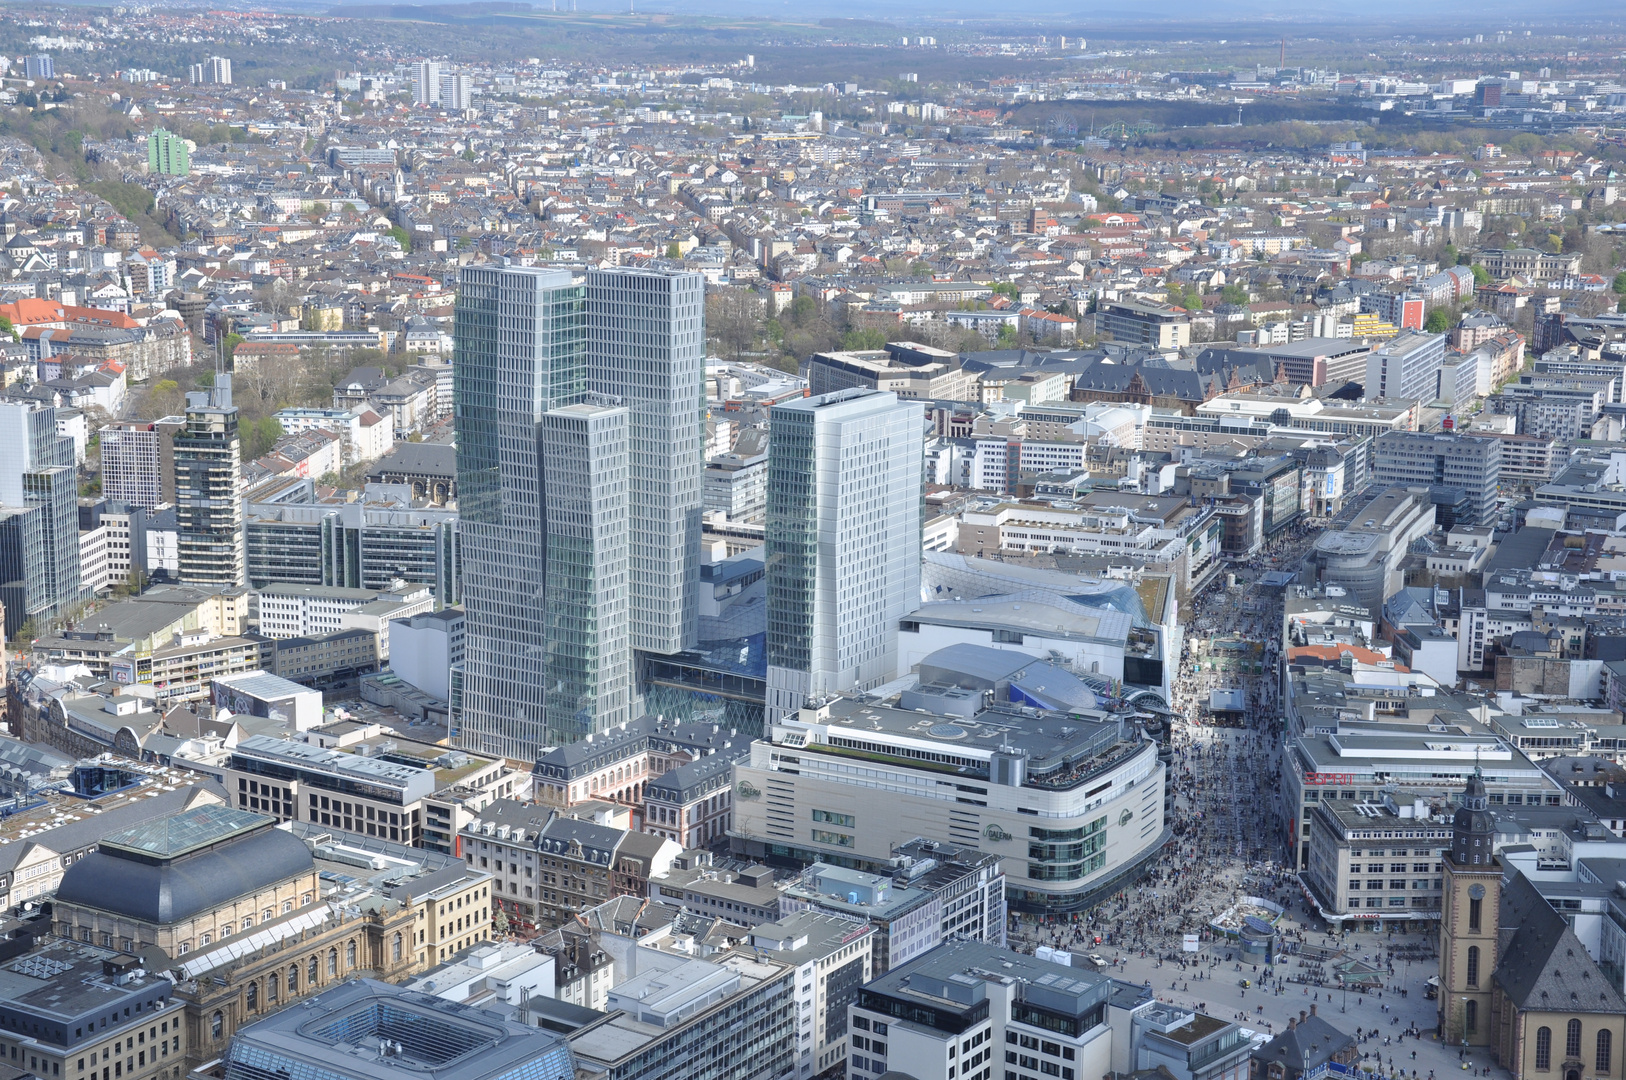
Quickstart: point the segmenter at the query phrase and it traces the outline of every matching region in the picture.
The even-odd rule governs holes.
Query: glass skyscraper
[[[579,284],[568,271],[536,268],[470,268],[463,273],[456,311],[455,404],[467,635],[457,738],[469,748],[529,761],[539,747],[577,740],[639,715],[631,650],[676,653],[696,639],[704,409],[704,283],[700,274],[642,269],[589,270]]]
[[[871,688],[897,676],[897,621],[920,603],[924,433],[922,406],[888,392],[854,389],[777,404],[771,409],[766,550],[767,582],[767,723],[774,723],[817,694]]]
[[[545,742],[547,517],[543,481],[543,418],[550,410],[579,402],[584,395],[585,293],[567,270],[519,268],[466,268],[461,275],[454,322],[454,399],[466,631],[461,710],[457,718],[459,744],[475,750],[528,761]]]
[[[586,276],[588,385],[592,390],[619,398],[629,412],[630,617],[632,647],[647,652],[671,654],[693,646],[697,636],[699,567],[704,460],[704,278],[695,272],[639,268],[590,269]]]
[[[550,742],[571,742],[631,719],[632,669],[628,613],[628,410],[605,401],[591,400],[549,411],[544,417],[545,489],[548,524],[546,538],[546,696],[547,737]]]
[[[72,439],[57,435],[55,408],[0,402],[0,601],[5,605],[6,633],[13,636],[27,618],[52,615],[81,596],[76,472]]]

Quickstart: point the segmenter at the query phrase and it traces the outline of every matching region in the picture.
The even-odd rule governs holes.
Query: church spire
[[[1453,820],[1452,860],[1459,866],[1484,865],[1493,862],[1495,818],[1489,809],[1489,800],[1483,779],[1482,770],[1477,766],[1469,778],[1459,806]]]

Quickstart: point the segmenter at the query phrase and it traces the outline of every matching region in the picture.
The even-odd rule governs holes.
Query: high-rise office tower
[[[110,422],[100,432],[102,495],[108,500],[143,509],[175,501],[173,450],[174,435],[185,427],[184,417],[175,416],[156,421],[129,420]]]
[[[632,665],[628,613],[628,411],[605,400],[590,400],[548,411],[543,418],[544,482],[547,520],[545,594],[547,615],[545,708],[549,743],[571,742],[631,719]]]
[[[76,472],[72,439],[57,435],[55,408],[0,402],[0,601],[5,604],[6,633],[13,636],[26,618],[50,616],[81,596]]]
[[[47,54],[27,56],[24,61],[24,75],[27,80],[34,81],[49,80],[54,78],[54,61],[52,56]]]
[[[215,387],[188,393],[184,427],[172,437],[177,525],[178,578],[182,583],[230,588],[246,585],[241,455],[237,409],[231,405],[231,375],[217,374]]]
[[[456,411],[467,633],[459,739],[470,748],[529,760],[540,746],[580,739],[638,715],[632,672],[632,649],[673,654],[692,644],[696,631],[703,436],[704,284],[699,274],[638,270],[587,271],[585,286],[559,270],[482,268],[464,271],[457,309]]]
[[[767,523],[767,722],[772,724],[818,693],[869,689],[896,676],[898,619],[919,605],[923,490],[923,415],[920,403],[900,401],[894,393],[852,389],[780,404],[771,409]]]
[[[693,645],[697,634],[699,562],[704,460],[704,280],[699,273],[650,269],[614,268],[587,271],[587,379],[590,390],[619,398],[628,409],[631,639],[634,649],[670,655]]]
[[[422,105],[436,105],[440,104],[441,80],[441,71],[439,62],[426,61],[415,63],[413,70],[413,83],[414,103]]]
[[[454,400],[466,618],[462,707],[457,718],[459,744],[478,751],[529,760],[548,739],[544,699],[547,660],[545,587],[547,551],[542,422],[548,411],[580,402],[584,396],[585,303],[582,288],[566,270],[478,267],[463,270],[455,310]]]

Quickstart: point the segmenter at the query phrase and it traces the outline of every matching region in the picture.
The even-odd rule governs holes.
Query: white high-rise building
[[[920,603],[923,496],[923,415],[920,403],[900,401],[894,393],[852,389],[775,405],[771,411],[767,522],[767,723],[776,722],[816,694],[872,688],[897,676],[897,621]]]
[[[205,82],[218,85],[231,85],[233,81],[231,58],[217,57],[210,57],[204,66]]]
[[[612,267],[586,273],[588,389],[618,399],[628,408],[631,640],[634,649],[661,654],[672,654],[694,645],[698,627],[699,556],[704,472],[704,278],[697,272]]]
[[[414,103],[421,105],[439,105],[441,100],[441,71],[439,62],[425,61],[416,63],[413,70],[413,81]]]
[[[183,417],[175,416],[156,421],[127,420],[110,422],[102,429],[100,437],[102,478],[102,495],[110,501],[142,509],[150,509],[163,503],[174,501],[173,437],[186,424]]]
[[[439,103],[443,108],[455,110],[465,110],[472,107],[472,78],[463,74],[444,74],[439,77]]]

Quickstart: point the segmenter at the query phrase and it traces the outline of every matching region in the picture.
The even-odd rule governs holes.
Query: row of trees
[[[851,325],[836,305],[822,304],[806,294],[795,298],[781,310],[769,314],[765,295],[746,289],[722,289],[708,294],[706,316],[710,353],[726,359],[760,362],[794,374],[802,360],[814,353],[841,350],[879,349],[889,341],[909,340],[952,351],[970,352],[1035,343],[1031,336],[1025,340],[1013,328],[1003,327],[995,338],[936,319],[888,325],[884,328]],[[996,291],[1015,293],[1015,285],[995,286]]]

